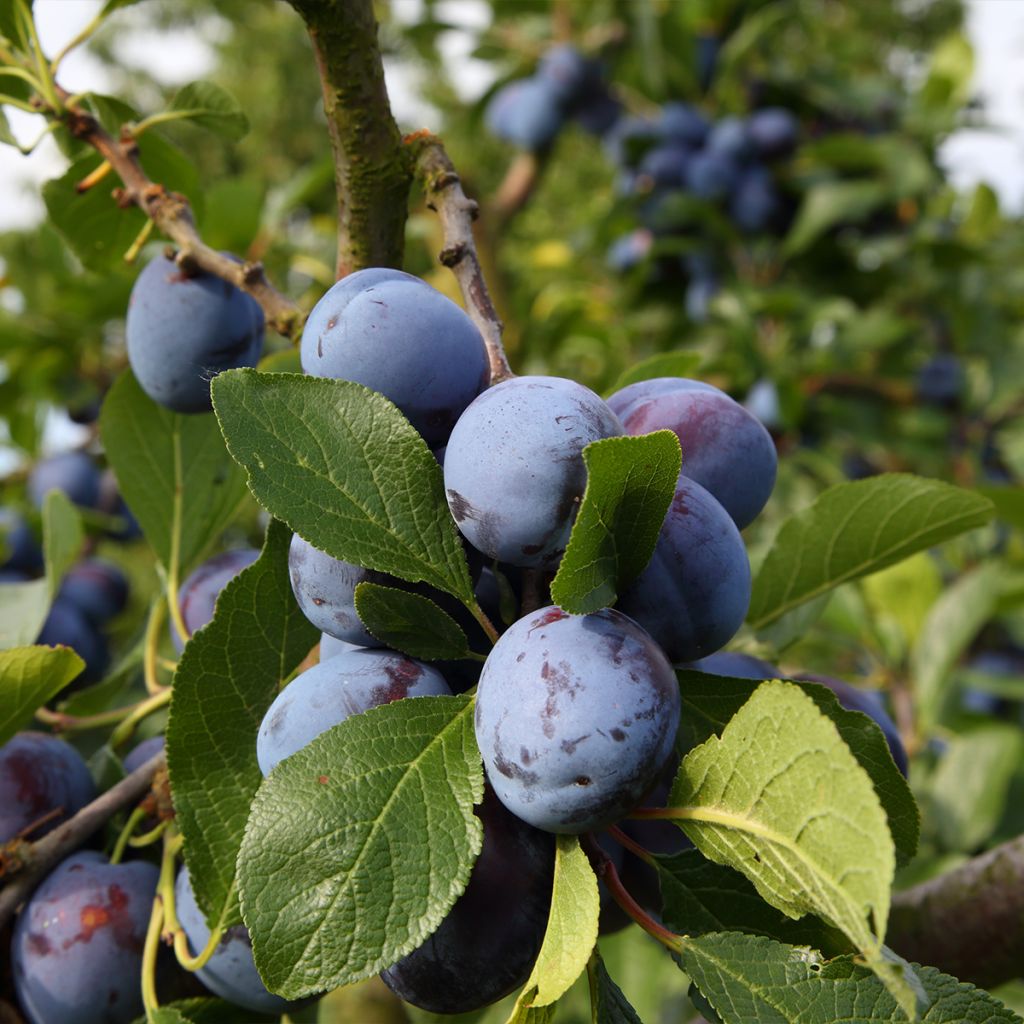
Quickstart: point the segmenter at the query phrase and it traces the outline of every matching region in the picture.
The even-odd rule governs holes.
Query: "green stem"
[[[128,841],[129,845],[135,848],[141,848],[154,844],[167,831],[171,823],[169,819],[161,822],[151,830],[139,836],[131,837]]]
[[[159,639],[164,620],[166,604],[163,600],[159,599],[152,604],[147,622],[144,644],[143,661],[145,685],[148,693],[152,695],[162,692],[163,688],[160,683],[157,673]]]
[[[183,619],[178,599],[179,567],[183,513],[182,462],[180,431],[176,424],[173,434],[173,452],[175,488],[172,511],[172,522],[171,545],[167,578],[167,604],[174,627],[183,643],[188,643],[189,633]]]
[[[125,742],[132,734],[136,725],[146,717],[170,703],[173,690],[169,686],[136,705],[132,711],[118,726],[111,735],[110,740],[111,747],[116,747]]]
[[[26,69],[14,66],[2,66],[0,69],[0,77],[5,76],[18,78],[24,80],[32,87],[34,91],[41,92],[42,88],[36,76]],[[33,108],[29,105],[29,109],[38,112]]]
[[[52,711],[46,708],[37,709],[35,716],[38,720],[50,726],[60,732],[82,732],[119,724],[131,714],[137,705],[130,705],[89,716],[75,716]]]
[[[31,40],[38,77],[38,87],[50,108],[55,112],[61,111],[62,107],[55,88],[54,83],[38,34],[32,12],[25,0],[15,0],[20,15]]]
[[[500,635],[490,620],[477,601],[471,603],[467,602],[466,606],[483,629],[492,644],[496,644]]]
[[[154,896],[153,908],[146,936],[143,954],[142,977],[141,981],[143,1002],[147,1021],[151,1021],[159,1005],[156,989],[156,966],[165,915],[165,908],[163,895],[169,882],[173,892],[175,857],[174,845],[165,837],[165,841],[157,890]]]
[[[84,28],[63,47],[51,61],[49,67],[51,75],[55,76],[60,64],[68,53],[90,38],[102,24],[108,12],[105,9],[106,5],[95,15]]]
[[[121,860],[131,835],[139,824],[145,819],[147,812],[142,808],[136,808],[130,815],[125,825],[120,832],[110,857],[110,864],[118,864]]]
[[[613,825],[607,829],[608,833],[621,845],[640,859],[647,864],[654,867],[656,863],[654,855],[617,826]]]
[[[42,112],[30,104],[30,103],[5,94],[0,94],[0,105],[7,105],[15,107],[29,113],[35,114],[39,114]]]
[[[173,874],[168,884],[161,881],[161,895],[164,908],[164,935],[173,937],[173,945],[176,957],[182,968],[190,972],[198,971],[206,965],[219,946],[224,934],[224,929],[219,927],[213,929],[205,946],[197,955],[192,955],[189,949],[187,937],[177,917],[174,889]]]

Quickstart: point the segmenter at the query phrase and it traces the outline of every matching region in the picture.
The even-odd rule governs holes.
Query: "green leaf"
[[[837,225],[860,221],[886,201],[886,190],[881,183],[869,180],[859,181],[829,181],[812,186],[805,195],[792,227],[783,244],[785,255],[794,256],[806,250],[828,231]]]
[[[992,517],[992,504],[980,496],[945,483],[906,474],[886,474],[830,487],[810,506],[784,521],[754,583],[748,622],[757,631],[795,607],[849,581],[865,576],[940,542],[986,523]]]
[[[347,381],[288,374],[263,374],[251,369],[225,371],[214,379],[212,390],[215,408],[231,455],[246,469],[252,493],[271,514],[287,523],[294,531],[328,555],[415,582],[425,582],[470,603],[474,598],[466,558],[447,505],[440,466],[421,437],[390,400],[360,385]]]
[[[726,1024],[866,1024],[905,1020],[893,998],[872,974],[848,957],[825,961],[811,949],[787,946],[766,938],[732,933],[722,933],[686,940],[680,957],[681,965]],[[924,993],[920,1024],[1019,1024],[1019,1018],[985,992],[929,967],[915,967],[915,986]]]
[[[671,430],[661,430],[644,436],[607,438],[587,445],[583,453],[588,475],[585,493],[567,548],[550,590],[554,602],[571,614],[593,613],[614,603],[622,589],[638,577],[651,558],[661,527],[674,495],[682,458],[679,440]]]
[[[822,684],[793,680],[833,722],[844,742],[870,777],[877,796],[886,814],[900,864],[910,861],[917,849],[920,831],[920,815],[909,786],[893,761],[886,739],[877,724],[865,713],[843,709],[832,690]],[[715,734],[720,736],[732,718],[751,697],[760,685],[760,681],[706,675],[691,671],[680,670],[676,672],[680,683],[682,707],[680,731],[676,743],[683,754]]]
[[[251,811],[238,861],[243,916],[252,936],[256,964],[268,988],[289,998],[297,998],[369,977],[418,947],[439,925],[465,887],[482,842],[482,827],[472,808],[483,795],[482,767],[474,736],[471,697],[422,697],[394,702],[351,717],[321,734],[302,750],[281,762],[261,786]]]
[[[36,640],[45,621],[50,603],[49,583],[45,578],[30,581],[11,583],[0,583],[0,650],[21,647],[32,643]]]
[[[65,647],[27,646],[0,651],[0,745],[4,744],[20,729],[30,722],[35,711],[67,686],[84,669],[84,662],[72,649]]]
[[[122,494],[161,563],[170,571],[176,554],[181,572],[196,562],[234,518],[245,495],[244,477],[227,452],[212,414],[179,415],[157,404],[144,393],[133,375],[126,370],[107,393],[100,419],[100,430],[107,456],[115,474]]]
[[[697,848],[710,859],[744,872],[767,902],[795,918],[812,912],[844,933],[902,1004],[912,1006],[911,994],[882,953],[895,865],[895,851],[884,812],[867,773],[861,768],[833,724],[798,686],[780,681],[763,682],[721,733],[690,752],[683,761],[670,796],[670,807],[682,809],[677,821]]]
[[[698,370],[704,358],[702,353],[684,350],[653,355],[634,364],[622,372],[612,387],[606,392],[606,397],[622,389],[631,384],[646,380],[664,377],[692,377]]]
[[[84,532],[80,515],[76,507],[64,493],[54,489],[45,496],[42,509],[43,533],[47,583],[51,600],[57,593],[62,577],[77,559],[84,541]]]
[[[31,53],[31,42],[27,34],[18,10],[19,5],[31,13],[33,4],[31,0],[8,0],[0,5],[0,36],[6,39],[18,49],[25,53]]]
[[[2,99],[0,99],[0,143],[15,147],[20,150],[21,146],[10,127],[9,121],[2,106]]]
[[[254,1022],[279,1022],[279,1015],[271,1014],[261,1014],[217,998],[201,997],[195,997],[173,1001],[158,1008],[156,1014],[174,1013],[175,1017],[154,1017],[148,1022],[144,1014],[135,1020],[132,1024],[152,1024],[152,1020],[172,1022],[179,1024],[182,1019],[188,1024],[254,1024]]]
[[[642,1024],[639,1016],[610,976],[599,953],[594,949],[590,971],[591,1001],[594,1024]]]
[[[986,562],[964,574],[945,590],[932,607],[922,627],[917,641],[911,653],[910,672],[915,698],[914,706],[922,729],[928,733],[941,716],[948,698],[952,681],[951,675],[954,665],[982,627],[991,617],[998,601],[1003,570],[1000,563]]]
[[[972,853],[991,838],[1002,818],[1013,777],[1024,761],[1024,733],[1015,725],[991,722],[967,734],[952,736],[937,768],[928,783],[928,805],[932,813],[927,818],[935,828],[944,850]]]
[[[175,114],[178,118],[187,119],[232,141],[238,142],[249,130],[248,119],[235,99],[221,87],[207,81],[197,81],[184,86],[173,97],[168,107],[168,112]],[[160,120],[169,120],[166,116]]]
[[[1024,530],[1024,487],[998,486],[987,486],[977,488],[977,493],[989,499],[995,507],[997,518],[1007,523],[1018,530]]]
[[[468,641],[462,627],[446,612],[428,597],[391,587],[365,582],[357,586],[355,592],[355,608],[366,629],[386,646],[423,660],[462,659],[469,655]]]
[[[554,1005],[584,971],[597,942],[600,901],[596,876],[576,835],[557,835],[556,842],[554,876],[550,914],[540,952],[513,1010],[510,1023],[527,1009]]]
[[[736,870],[710,861],[696,850],[685,850],[677,854],[657,857],[655,863],[662,895],[664,924],[677,933],[693,936],[722,931],[740,931],[767,936],[784,942],[821,948],[825,945],[834,952],[849,952],[848,944],[818,920],[809,916],[796,921],[768,904],[761,898],[749,880]]]
[[[291,590],[287,564],[290,532],[272,520],[260,558],[228,583],[218,598],[214,619],[194,636],[182,654],[175,676],[166,738],[168,767],[178,824],[185,839],[185,853],[198,903],[210,923],[231,925],[239,920],[236,898],[236,860],[249,810],[263,777],[256,759],[256,738],[263,716],[277,695],[281,681],[291,673],[319,639],[319,632],[302,616]]]
[[[152,1014],[148,1017],[149,1024],[192,1024],[192,1022],[177,1009],[169,1006],[156,1008]]]

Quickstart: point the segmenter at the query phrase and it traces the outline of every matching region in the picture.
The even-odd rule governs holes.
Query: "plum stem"
[[[122,858],[130,837],[137,827],[146,818],[147,810],[142,807],[137,807],[131,813],[124,827],[121,829],[110,857],[110,864],[118,864]]]
[[[110,745],[115,748],[128,739],[132,734],[136,725],[146,717],[167,705],[171,701],[172,688],[166,687],[159,692],[138,703],[120,723],[110,736]]]
[[[496,644],[499,637],[498,631],[477,601],[471,604],[467,604],[467,606],[490,640],[492,644]]]
[[[148,617],[144,641],[143,663],[145,686],[150,696],[163,690],[157,675],[159,636],[165,617],[166,603],[158,598],[153,604]]]
[[[600,846],[591,832],[580,836],[582,845],[590,860],[595,872],[624,912],[644,930],[673,953],[680,954],[684,947],[683,937],[671,931],[652,918],[633,898],[625,888],[612,861],[607,854]]]
[[[607,830],[610,836],[626,849],[652,867],[656,865],[656,859],[652,853],[636,841],[616,825],[612,825]]]

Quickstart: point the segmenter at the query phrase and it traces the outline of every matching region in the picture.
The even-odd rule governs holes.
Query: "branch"
[[[502,323],[496,311],[483,276],[473,236],[472,225],[479,212],[478,204],[465,195],[458,175],[440,140],[428,133],[416,133],[405,140],[416,152],[415,173],[424,190],[428,207],[436,211],[441,219],[445,246],[440,255],[440,262],[453,271],[459,284],[469,315],[482,334],[488,351],[492,385],[513,376],[502,343]]]
[[[4,928],[19,906],[30,894],[40,880],[54,865],[79,847],[115,813],[141,800],[151,787],[155,773],[165,765],[164,753],[160,752],[142,766],[81,810],[65,823],[36,842],[24,845],[19,851],[22,861],[22,869],[0,891],[0,931]]]
[[[72,102],[69,93],[57,87],[61,100],[67,104],[67,125],[72,135],[95,149],[121,178],[124,187],[114,191],[115,199],[123,206],[137,206],[178,248],[176,261],[184,272],[205,271],[233,284],[253,297],[262,307],[268,325],[284,336],[294,339],[299,337],[305,316],[297,304],[274,288],[266,278],[262,262],[239,263],[206,245],[198,234],[188,199],[149,179],[141,164],[137,142],[126,128],[116,141],[92,115]],[[78,185],[82,191],[96,184],[88,179]]]
[[[1018,977],[1024,960],[1024,835],[974,858],[946,874],[895,894],[886,943],[911,962],[926,964],[987,989]]]
[[[338,207],[337,278],[359,269],[372,266],[401,268],[411,171],[388,100],[372,0],[288,0],[307,24],[321,80],[328,128],[333,150]]]

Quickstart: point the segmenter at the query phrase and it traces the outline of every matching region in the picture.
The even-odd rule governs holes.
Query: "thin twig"
[[[440,255],[440,262],[453,271],[458,282],[470,317],[481,332],[487,347],[492,385],[513,376],[502,343],[502,323],[496,311],[483,275],[473,236],[472,225],[479,212],[478,204],[465,195],[458,175],[440,140],[428,133],[417,133],[406,138],[407,144],[416,148],[416,175],[424,190],[428,206],[437,212],[442,224],[445,245]]]
[[[7,924],[19,906],[54,865],[78,848],[111,817],[121,810],[138,802],[150,789],[155,774],[166,762],[162,751],[82,809],[65,823],[35,843],[26,845],[21,855],[23,868],[0,891],[0,931]]]

